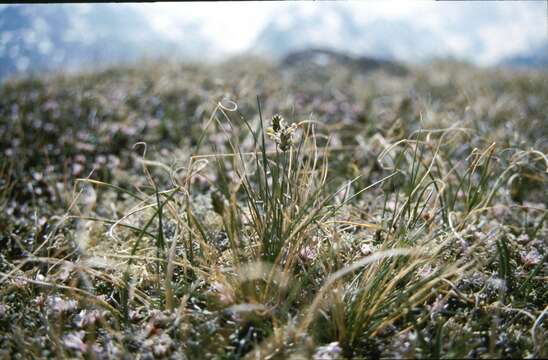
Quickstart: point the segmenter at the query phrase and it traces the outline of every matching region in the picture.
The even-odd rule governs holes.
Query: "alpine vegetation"
[[[382,358],[548,357],[546,340],[548,291],[546,258],[548,181],[548,75],[544,72],[516,72],[477,68],[461,63],[442,61],[396,73],[379,70],[365,73],[338,63],[303,71],[253,58],[243,58],[215,65],[148,63],[69,75],[53,75],[7,81],[0,90],[0,290],[0,353],[7,358],[328,359]]]

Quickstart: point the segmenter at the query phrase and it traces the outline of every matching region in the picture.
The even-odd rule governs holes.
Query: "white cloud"
[[[416,24],[445,38],[447,43],[446,47],[453,55],[470,58],[484,64],[492,63],[516,52],[525,50],[531,46],[547,39],[547,12],[545,3],[503,2],[476,2],[472,3],[420,1],[366,1],[330,2],[254,2],[157,3],[137,4],[132,5],[142,11],[149,17],[154,28],[173,39],[181,37],[180,25],[186,23],[195,23],[200,25],[204,35],[208,37],[219,51],[225,53],[235,53],[244,51],[250,47],[258,34],[275,16],[282,17],[278,23],[284,24],[284,16],[288,15],[286,22],[288,26],[291,13],[298,12],[304,16],[329,13],[334,5],[349,9],[358,22],[364,24],[378,19],[402,20]],[[335,17],[327,16],[329,28],[341,27]],[[478,40],[485,52],[481,54],[475,53]]]
[[[201,3],[157,3],[137,4],[133,5],[150,17],[153,25],[157,30],[172,37],[180,23],[199,23],[205,35],[209,37],[222,50],[233,53],[245,50],[251,43],[257,34],[268,21],[268,17],[277,8],[285,5],[277,3],[268,3],[248,2],[243,3],[233,2],[205,2]]]

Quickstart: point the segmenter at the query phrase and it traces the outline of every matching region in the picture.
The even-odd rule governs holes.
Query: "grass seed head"
[[[276,114],[271,118],[272,126],[267,129],[267,133],[271,139],[275,141],[281,151],[286,151],[290,149],[293,143],[293,137],[295,132],[298,127],[296,124],[287,125],[284,118],[278,114]]]
[[[272,118],[272,128],[274,132],[278,132],[283,128],[285,127],[285,122],[284,118],[280,115],[279,114],[275,114]]]

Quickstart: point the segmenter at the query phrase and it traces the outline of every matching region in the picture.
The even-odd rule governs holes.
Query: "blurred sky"
[[[479,1],[457,2],[411,1],[345,1],[336,4],[351,10],[357,21],[365,24],[377,20],[403,20],[420,26],[445,37],[447,45],[457,56],[471,49],[474,38],[479,37],[484,44],[483,52],[474,60],[481,64],[491,64],[507,56],[524,51],[548,38],[547,7],[546,1]],[[230,53],[236,53],[248,49],[253,43],[260,31],[274,19],[283,22],[285,17],[289,18],[296,12],[303,16],[314,16],[320,13],[329,18],[334,2],[272,2],[151,3],[134,5],[148,15],[156,29],[175,39],[179,36],[177,26],[178,22],[191,20],[202,24],[202,30],[211,38],[218,49]],[[329,29],[319,29],[327,33]]]
[[[544,53],[548,46],[548,1],[465,1],[461,2],[409,1],[274,1],[264,2],[253,1],[247,2],[166,2],[118,4],[68,4],[15,5],[20,9],[30,10],[20,20],[22,28],[17,34],[13,29],[14,12],[4,11],[5,16],[0,18],[0,65],[15,61],[17,69],[38,68],[37,63],[29,62],[35,54],[44,65],[54,58],[50,53],[64,53],[66,59],[87,58],[96,53],[91,61],[108,60],[108,54],[115,53],[121,58],[132,49],[137,53],[153,56],[160,53],[160,45],[169,39],[169,55],[215,59],[250,51],[260,55],[275,56],[299,48],[325,46],[348,52],[414,62],[440,56],[466,60],[481,65],[494,65],[516,56]],[[44,16],[46,12],[50,14],[65,8],[64,17]],[[91,17],[80,16],[92,9],[96,10]],[[49,53],[41,50],[49,43],[52,49]],[[7,10],[6,5],[0,5],[0,10]],[[109,8],[117,10],[100,12]]]

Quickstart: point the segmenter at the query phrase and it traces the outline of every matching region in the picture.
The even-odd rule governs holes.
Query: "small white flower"
[[[487,283],[488,287],[493,288],[491,289],[497,290],[506,291],[507,287],[506,282],[505,280],[497,277],[492,277],[488,279]]]
[[[318,347],[313,357],[314,360],[334,360],[339,359],[342,351],[341,347],[339,346],[339,342],[333,342],[326,345]]]
[[[532,248],[528,253],[524,254],[521,255],[521,259],[525,266],[525,267],[530,268],[535,266],[540,263],[542,259],[542,255],[540,254],[536,248]]]
[[[75,323],[77,327],[82,328],[86,327],[87,326],[95,324],[101,317],[101,315],[99,311],[95,309],[91,310],[86,309],[81,311],[80,312],[75,318]]]
[[[77,332],[73,332],[68,334],[63,337],[63,343],[67,348],[75,350],[82,352],[86,352],[87,348],[87,345],[85,344],[83,340],[85,333],[84,331],[79,331]]]
[[[48,298],[46,302],[50,310],[55,313],[62,313],[74,311],[77,307],[78,304],[76,300],[66,300],[61,297],[57,296],[52,296]]]
[[[299,257],[304,261],[306,262],[310,262],[314,261],[317,257],[317,250],[314,246],[307,245],[301,249],[299,253]]]
[[[234,302],[234,295],[233,293],[227,286],[220,282],[214,281],[211,285],[211,290],[214,292],[218,293],[219,299],[222,303],[229,304]]]
[[[371,255],[372,254],[374,249],[368,244],[365,244],[365,243],[360,246],[360,252],[365,256]]]
[[[418,270],[418,276],[423,279],[429,277],[435,271],[429,263]]]
[[[516,238],[517,242],[524,244],[528,243],[530,240],[529,235],[525,233],[520,235]]]

